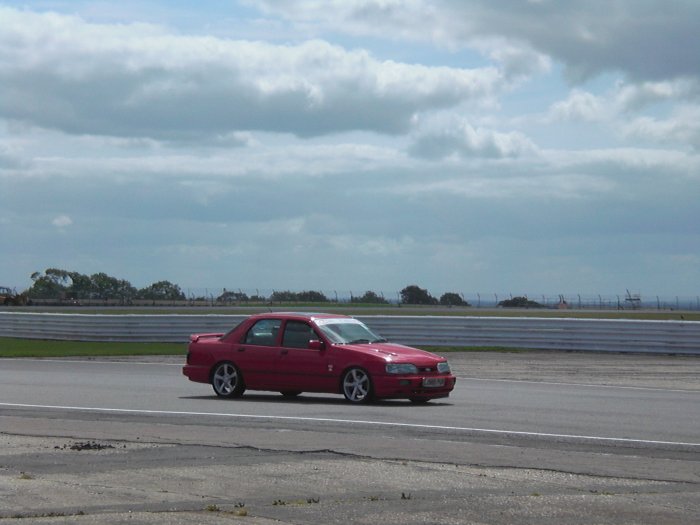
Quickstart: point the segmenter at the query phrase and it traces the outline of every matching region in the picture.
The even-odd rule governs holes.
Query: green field
[[[162,355],[183,356],[183,361],[186,353],[186,343],[143,343],[121,342],[88,342],[58,341],[0,338],[0,358],[24,358],[95,357],[141,356],[156,355]],[[511,353],[525,351],[523,350],[495,347],[455,347],[421,346],[420,348],[433,352],[440,353],[460,351],[475,351],[502,352]]]
[[[163,343],[97,342],[53,341],[6,338],[0,338],[0,357],[6,358],[31,357],[38,357],[121,356],[164,355],[186,355],[186,343]]]

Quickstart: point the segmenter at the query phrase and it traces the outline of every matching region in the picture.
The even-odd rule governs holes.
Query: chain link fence
[[[244,306],[298,306],[311,305],[318,307],[324,304],[376,306],[402,304],[402,291],[330,290],[301,290],[297,291],[253,288],[182,288],[184,299],[171,300],[145,299],[81,299],[62,298],[32,299],[33,305],[90,306],[180,306],[201,307]],[[423,303],[422,306],[461,306],[476,309],[490,309],[506,306],[530,308],[591,310],[625,310],[700,311],[700,296],[647,296],[639,293],[607,294],[583,294],[577,293],[555,294],[539,294],[500,292],[452,292],[430,295],[435,303]],[[446,296],[462,298],[462,304],[440,302]]]

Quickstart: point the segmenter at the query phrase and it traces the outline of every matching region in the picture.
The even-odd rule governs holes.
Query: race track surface
[[[386,401],[367,406],[350,406],[338,395],[304,395],[290,401],[275,393],[249,392],[241,400],[218,400],[209,386],[189,382],[181,374],[182,358],[149,358],[118,360],[1,360],[0,369],[0,524],[25,517],[36,523],[219,523],[227,521],[247,523],[694,523],[700,511],[700,359],[687,357],[534,352],[521,354],[463,353],[448,356],[459,379],[452,397],[418,406],[402,401]]]

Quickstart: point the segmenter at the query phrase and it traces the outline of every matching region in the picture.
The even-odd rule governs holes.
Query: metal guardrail
[[[700,321],[661,321],[515,317],[393,316],[356,316],[390,341],[411,345],[458,346],[482,346],[554,350],[659,353],[700,355]],[[191,333],[226,332],[247,316],[243,315],[92,315],[45,313],[0,312],[0,337],[58,340],[93,341],[181,342],[185,345]]]

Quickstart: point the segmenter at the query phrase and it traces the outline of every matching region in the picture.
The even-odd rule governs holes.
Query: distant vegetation
[[[321,292],[312,290],[299,292],[285,291],[274,291],[270,296],[248,295],[240,291],[229,291],[225,289],[218,297],[186,297],[179,285],[166,281],[159,281],[141,289],[137,289],[127,280],[115,278],[104,273],[88,275],[56,268],[50,268],[42,272],[36,272],[31,275],[33,284],[25,293],[30,301],[44,302],[49,301],[65,304],[78,304],[82,301],[102,301],[128,305],[136,301],[205,301],[225,305],[255,303],[323,303],[334,302]],[[409,285],[400,291],[400,304],[412,305],[472,306],[461,295],[455,292],[444,293],[438,300],[426,290],[416,285]],[[391,303],[381,294],[368,290],[363,295],[350,297],[350,304],[387,305]]]
[[[540,303],[530,300],[526,297],[513,297],[513,298],[501,301],[498,304],[498,306],[510,308],[543,308],[544,306]]]
[[[25,292],[29,299],[52,299],[62,301],[78,301],[87,299],[110,300],[117,300],[126,305],[135,299],[162,300],[186,300],[185,296],[178,285],[165,281],[160,281],[142,289],[135,288],[128,281],[112,277],[104,273],[99,273],[88,276],[76,272],[52,268],[42,272],[36,272],[30,276],[34,284]]]
[[[433,305],[454,306],[470,306],[470,304],[464,300],[460,294],[452,292],[443,294],[439,300],[434,297],[425,289],[423,289],[416,285],[410,285],[403,289],[400,293],[402,304]]]

